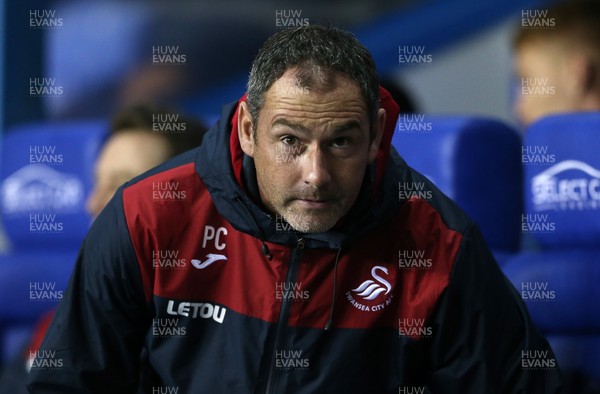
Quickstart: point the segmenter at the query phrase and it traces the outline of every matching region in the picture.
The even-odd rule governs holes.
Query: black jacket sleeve
[[[496,393],[529,393],[551,394],[563,392],[562,381],[554,355],[548,343],[535,327],[520,296],[501,271],[484,242],[476,226],[472,225],[465,233],[449,284],[441,298],[431,322],[434,334],[430,347],[431,373],[428,378],[428,386],[433,393],[489,394]]]
[[[81,248],[76,266],[64,295],[35,360],[28,379],[28,390],[33,393],[133,393],[137,388],[139,377],[140,354],[146,332],[151,323],[151,317],[144,296],[139,267],[125,221],[120,189],[94,222]]]
[[[26,388],[25,383],[27,376],[27,372],[26,365],[27,361],[23,355],[27,351],[24,347],[15,358],[14,356],[7,364],[6,363],[0,371],[0,394],[23,394],[28,392]]]

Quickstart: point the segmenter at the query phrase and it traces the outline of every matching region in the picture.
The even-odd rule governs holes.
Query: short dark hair
[[[200,145],[202,141],[203,136],[207,129],[200,121],[183,116],[176,112],[151,105],[141,104],[128,107],[115,114],[112,118],[110,128],[110,133],[115,134],[134,129],[139,131],[157,134],[164,138],[170,147],[171,155],[175,156]],[[174,119],[178,119],[176,121],[178,130],[166,130],[158,124],[165,121],[163,119]]]
[[[553,21],[555,25],[550,28],[537,28],[533,27],[529,28],[520,27],[517,31],[513,39],[513,46],[518,49],[526,42],[533,42],[539,40],[562,40],[571,46],[581,44],[596,61],[600,61],[600,3],[596,0],[577,0],[573,1],[564,1],[553,5],[548,8],[545,18]]]
[[[334,71],[343,73],[358,84],[368,109],[370,121],[374,121],[379,105],[379,87],[375,64],[368,50],[350,33],[334,27],[315,25],[309,25],[296,28],[283,30],[269,38],[261,47],[252,65],[248,83],[248,91],[247,103],[255,128],[261,110],[264,104],[265,94],[272,84],[277,80],[290,68],[299,67],[297,78],[299,84],[303,87],[319,82],[327,82],[326,71]]]

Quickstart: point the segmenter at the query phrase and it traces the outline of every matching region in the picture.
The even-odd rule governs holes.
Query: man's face
[[[559,43],[532,41],[522,44],[515,53],[515,65],[517,89],[515,97],[515,112],[520,122],[525,126],[544,116],[555,113],[568,112],[576,109],[578,103],[574,88],[575,75],[569,75],[569,65],[564,52]]]
[[[98,215],[111,198],[119,186],[134,177],[150,169],[168,159],[170,155],[169,146],[165,139],[159,135],[143,131],[133,130],[129,131],[123,131],[111,136],[102,149],[95,166],[95,178],[94,187],[87,201],[86,208],[89,214],[94,217]]]
[[[292,68],[272,85],[265,95],[265,101],[259,117],[255,136],[252,129],[252,120],[244,102],[241,107],[239,121],[240,139],[243,151],[254,159],[260,196],[263,203],[270,211],[281,216],[297,231],[309,233],[323,232],[332,228],[354,203],[361,187],[367,164],[376,158],[385,120],[385,111],[381,109],[374,124],[370,125],[367,107],[357,84],[341,74],[334,74],[332,87],[324,92],[298,86]]]

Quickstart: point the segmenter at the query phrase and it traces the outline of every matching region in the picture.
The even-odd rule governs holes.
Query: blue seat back
[[[600,191],[600,113],[588,112],[547,116],[532,124],[526,132],[522,152],[522,160],[524,167],[524,195],[525,209],[522,219],[522,229],[533,241],[534,248],[524,251],[507,262],[502,268],[524,300],[534,322],[549,338],[555,349],[559,365],[566,371],[579,371],[596,382],[600,382],[600,370],[597,362],[600,343],[600,315],[598,305],[600,298]]]
[[[411,114],[401,114],[392,143],[408,164],[431,179],[442,191],[456,202],[477,222],[490,248],[496,252],[513,253],[518,250],[520,241],[520,221],[522,209],[522,172],[520,164],[520,154],[521,142],[517,132],[503,123],[495,120],[469,116],[435,116]]]
[[[108,125],[103,121],[84,121],[69,123],[31,124],[15,127],[7,132],[1,145],[0,170],[0,213],[11,250],[0,256],[0,299],[4,300],[0,305],[0,362],[8,360],[24,344],[15,342],[16,338],[27,339],[32,326],[41,314],[55,307],[60,300],[73,268],[80,245],[88,230],[91,220],[85,209],[86,199],[91,190],[93,181],[93,167],[100,149],[106,137]]]
[[[94,162],[107,132],[107,125],[100,121],[84,122],[45,124],[35,124],[15,127],[6,134],[2,146],[2,154],[0,160],[0,210],[5,230],[14,251],[51,248],[68,249],[78,248],[90,224],[90,218],[85,209],[86,199],[92,187]]]
[[[525,171],[525,193],[526,225],[532,229],[545,227],[547,231],[530,231],[533,238],[545,249],[560,248],[600,248],[600,113],[591,112],[550,116],[532,124],[525,137],[524,151]]]

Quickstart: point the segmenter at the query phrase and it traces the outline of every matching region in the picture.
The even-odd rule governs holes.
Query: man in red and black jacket
[[[221,120],[205,135],[203,145],[125,184],[96,220],[84,243],[69,287],[32,366],[29,388],[33,393],[134,392],[139,385],[140,369],[152,392],[208,393],[557,393],[562,387],[553,352],[533,325],[520,298],[499,269],[472,220],[423,176],[410,168],[390,146],[399,109],[387,92],[378,88],[375,67],[367,50],[351,34],[332,28],[307,26],[274,34],[261,48],[251,70],[247,96],[224,108]],[[407,196],[406,190],[426,191]]]

